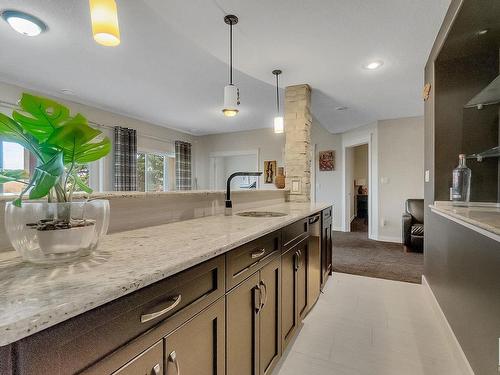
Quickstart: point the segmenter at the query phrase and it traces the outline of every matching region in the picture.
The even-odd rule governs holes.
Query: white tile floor
[[[336,273],[327,285],[317,304],[305,320],[304,324],[286,356],[276,371],[276,375],[424,375],[464,375],[457,366],[451,345],[432,307],[430,298],[422,285]]]

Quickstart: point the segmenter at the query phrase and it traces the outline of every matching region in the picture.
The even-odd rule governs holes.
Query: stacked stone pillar
[[[290,190],[290,201],[295,202],[309,202],[311,189],[311,132],[312,118],[310,110],[311,98],[311,88],[306,84],[292,86],[286,87],[285,92],[284,120],[285,126],[285,154],[286,188]]]

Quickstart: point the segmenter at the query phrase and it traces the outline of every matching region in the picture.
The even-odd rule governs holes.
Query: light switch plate
[[[425,170],[425,182],[429,182],[430,180],[430,172],[429,170]]]

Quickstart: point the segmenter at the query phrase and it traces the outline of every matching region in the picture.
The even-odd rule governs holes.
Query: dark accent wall
[[[460,153],[470,154],[482,152],[494,147],[498,146],[499,130],[499,105],[488,105],[479,110],[475,108],[463,108],[468,101],[496,78],[499,73],[498,50],[483,54],[435,61],[435,85],[437,89],[435,99],[435,171],[436,175],[435,184],[435,200],[449,200],[449,189],[452,183],[452,171],[458,164],[458,157]],[[472,171],[471,196],[471,201],[480,202],[496,202],[498,195],[498,160],[491,158],[478,162],[474,160],[468,160],[467,164]]]
[[[426,244],[424,262],[425,276],[445,315],[469,361],[476,375],[491,375],[498,374],[498,341],[500,337],[500,243],[437,214],[431,212],[425,225],[432,230],[426,232]]]
[[[488,67],[486,72],[471,72],[459,66],[448,68],[448,93],[438,99],[443,81],[439,82],[439,69],[444,68],[453,58],[464,61],[474,54],[484,55],[484,46],[498,45],[498,20],[500,16],[500,2],[496,0],[452,0],[429,57],[425,70],[425,82],[432,85],[430,96],[425,103],[425,170],[429,171],[430,181],[425,184],[425,217],[424,274],[463,350],[476,375],[489,375],[498,374],[498,338],[500,334],[500,248],[499,243],[459,224],[431,212],[429,205],[438,200],[448,200],[451,172],[457,163],[458,154],[463,147],[479,147],[478,142],[489,142],[490,137],[483,127],[477,133],[476,121],[484,122],[482,118],[476,119],[471,116],[484,116],[488,119],[495,119],[495,114],[488,112],[466,112],[472,110],[448,111],[448,117],[437,112],[447,110],[446,101],[466,94],[457,87],[453,88],[453,81],[469,74],[486,80],[493,72]],[[484,19],[496,26],[497,33],[492,33],[493,38],[482,44],[472,38],[471,30],[484,29]],[[446,48],[445,42],[452,33],[452,26],[460,31],[450,47]],[[471,163],[474,184],[479,183],[477,167]],[[475,83],[469,79],[469,90],[476,89]],[[468,137],[464,137],[462,119],[466,125]],[[498,189],[498,179],[492,185]],[[481,67],[481,61],[474,66]],[[461,43],[467,39],[465,47]],[[438,67],[437,61],[444,65]],[[492,176],[498,178],[498,172]]]

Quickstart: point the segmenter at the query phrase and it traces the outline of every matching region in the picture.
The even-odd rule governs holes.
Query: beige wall
[[[402,225],[401,216],[404,210],[404,201],[409,198],[423,198],[424,194],[424,122],[422,117],[412,117],[399,119],[379,121],[378,130],[379,154],[379,238],[383,240],[401,240]]]
[[[249,131],[225,133],[198,137],[198,151],[196,155],[195,160],[197,175],[197,185],[199,189],[210,189],[210,162],[209,157],[211,153],[232,152],[237,152],[254,150],[258,150],[259,154],[259,171],[264,171],[264,160],[276,160],[278,166],[283,166],[283,154],[285,142],[284,134],[275,134],[272,128],[266,128]],[[260,178],[260,189],[275,189],[274,184],[264,184],[262,175]]]
[[[310,181],[314,185],[316,202],[321,202],[333,204],[333,226],[336,230],[340,230],[341,225],[342,203],[342,170],[343,166],[342,153],[342,136],[339,134],[332,134],[324,128],[314,117],[311,129],[311,146],[315,153],[313,160],[314,166],[314,181]],[[319,151],[324,151],[328,150],[335,150],[335,171],[319,171],[319,166],[318,161],[319,155]]]
[[[365,179],[367,183],[366,182],[366,187],[368,184],[368,144],[358,146],[354,147],[354,180]]]

